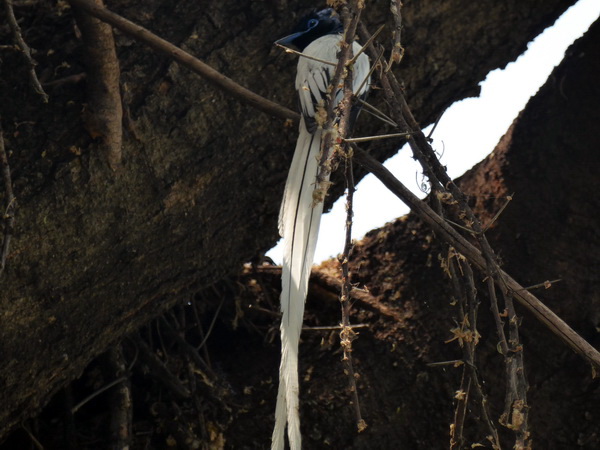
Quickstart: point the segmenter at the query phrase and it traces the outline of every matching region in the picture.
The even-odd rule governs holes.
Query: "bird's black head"
[[[333,9],[329,8],[316,12],[318,11],[314,11],[302,18],[292,34],[277,41],[275,43],[286,46],[293,45],[302,51],[313,41],[325,35],[341,33],[343,30],[343,26],[337,14]]]

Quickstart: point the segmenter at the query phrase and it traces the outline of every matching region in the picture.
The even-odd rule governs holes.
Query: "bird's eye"
[[[308,22],[308,28],[309,30],[314,28],[318,25],[319,21],[316,19],[310,19]]]

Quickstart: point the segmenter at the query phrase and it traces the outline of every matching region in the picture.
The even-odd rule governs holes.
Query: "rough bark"
[[[82,112],[87,101],[82,76],[82,47],[68,6],[43,1],[20,5],[16,11],[26,40],[33,49],[39,77],[51,97],[46,106],[28,84],[27,68],[18,52],[3,47],[0,112],[18,206],[7,266],[1,278],[0,353],[3,363],[0,369],[0,436],[38,411],[59,389],[78,376],[94,357],[186,296],[233,273],[242,262],[268,248],[275,241],[278,206],[296,131],[282,123],[251,110],[174,64],[124,36],[116,34],[124,105],[125,127],[120,171],[112,172],[98,142],[86,132]],[[477,93],[477,84],[491,70],[516,58],[530,40],[573,3],[569,1],[491,2],[422,2],[406,5],[404,12],[408,53],[401,67],[411,102],[423,124],[429,122],[451,101]],[[284,33],[302,11],[297,2],[288,2],[288,7],[268,2],[186,1],[119,2],[108,6],[181,46],[255,92],[288,105],[295,105],[292,78],[294,62],[269,44]],[[365,21],[372,27],[382,22],[388,10],[372,8]],[[5,24],[0,29],[3,42],[11,38]],[[390,154],[390,149],[372,148],[379,157]]]

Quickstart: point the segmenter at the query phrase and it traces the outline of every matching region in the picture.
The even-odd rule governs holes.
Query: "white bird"
[[[335,66],[325,62],[337,63],[343,28],[338,16],[331,8],[311,13],[300,22],[295,33],[278,41],[282,45],[293,45],[303,52],[298,63],[295,86],[299,94],[302,116],[299,128],[299,135],[287,180],[279,218],[279,230],[283,240],[282,284],[281,303],[282,318],[280,327],[282,348],[274,431],[272,437],[272,450],[284,450],[286,423],[290,450],[301,450],[299,407],[298,349],[310,272],[313,260],[324,201],[313,198],[317,180],[323,131],[315,117],[319,103],[323,106],[330,82],[334,75]],[[354,95],[361,96],[366,94],[370,83],[364,81],[369,75],[370,65],[367,57],[363,52],[354,63],[353,80]],[[335,106],[343,96],[341,89],[337,89],[334,98]],[[354,43],[352,52],[357,53],[361,47],[358,43]]]

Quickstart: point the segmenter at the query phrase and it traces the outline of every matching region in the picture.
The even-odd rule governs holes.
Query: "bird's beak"
[[[305,33],[303,32],[298,32],[282,38],[274,42],[275,45],[280,45],[285,47],[289,47],[295,39]]]

